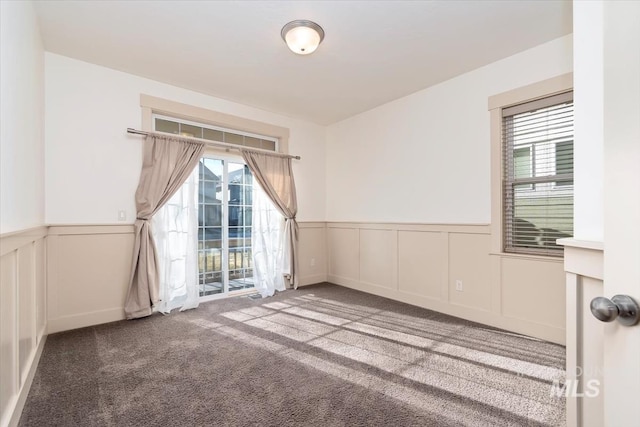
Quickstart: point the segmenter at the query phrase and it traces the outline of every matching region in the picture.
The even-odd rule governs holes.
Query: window
[[[223,128],[164,116],[153,115],[155,130],[159,132],[178,134],[184,136],[193,137],[253,148],[277,151],[277,139],[259,135],[233,130]]]
[[[564,250],[555,243],[558,238],[571,237],[573,233],[573,110],[572,91],[502,109],[503,174],[502,178],[503,202],[503,236],[505,252],[561,256]]]
[[[252,257],[252,214],[253,196],[252,192],[253,178],[249,169],[240,158],[207,151],[200,161],[198,167],[198,215],[197,256],[199,275],[198,287],[200,298],[207,299],[254,287]],[[153,119],[154,130],[161,132],[170,133],[257,148],[276,150],[278,139],[260,135],[247,133],[154,114]]]

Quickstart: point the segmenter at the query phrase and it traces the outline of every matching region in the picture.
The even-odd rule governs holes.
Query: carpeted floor
[[[19,424],[23,426],[467,426],[564,426],[565,400],[551,394],[554,379],[564,381],[564,347],[438,314],[434,312],[333,285],[322,284],[284,292],[260,301],[241,296],[202,304],[198,309],[130,321],[123,321],[56,334],[49,336]]]

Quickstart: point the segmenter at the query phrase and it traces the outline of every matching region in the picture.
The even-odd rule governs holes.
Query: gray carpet
[[[495,329],[330,284],[323,284],[280,293],[273,297],[259,300],[238,297],[201,304],[199,309],[131,321],[124,321],[49,335],[20,422],[21,426],[461,426],[555,426],[564,424],[565,400],[551,395],[551,382],[564,377],[564,347]]]

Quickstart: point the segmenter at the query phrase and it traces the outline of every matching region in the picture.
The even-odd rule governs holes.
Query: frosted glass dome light
[[[324,38],[324,31],[319,25],[311,21],[305,20],[296,20],[288,23],[281,29],[281,36],[286,43],[290,50],[297,54],[306,55],[314,52],[317,48]]]

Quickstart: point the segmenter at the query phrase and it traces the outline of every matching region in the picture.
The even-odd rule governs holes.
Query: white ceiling
[[[271,111],[324,124],[333,123],[526,49],[570,33],[572,29],[571,1],[464,0],[414,1],[50,1],[36,1],[45,50]],[[294,19],[310,19],[321,25],[326,33],[325,40],[314,54],[300,57],[289,51],[280,36],[281,26]]]

